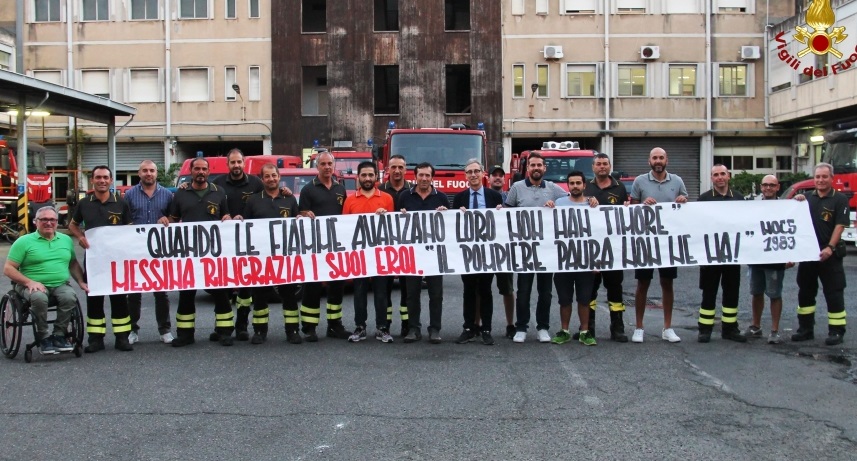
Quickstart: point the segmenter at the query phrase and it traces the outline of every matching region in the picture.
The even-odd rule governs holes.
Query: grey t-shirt
[[[585,200],[582,202],[575,202],[571,201],[570,197],[566,196],[558,199],[555,202],[555,206],[559,207],[562,206],[570,206],[589,207],[589,201]]]
[[[543,207],[547,201],[557,199],[568,195],[565,191],[553,182],[542,180],[540,186],[534,186],[528,179],[524,179],[513,184],[508,192],[505,202],[506,205],[512,207]]]
[[[650,170],[649,174],[637,176],[632,184],[631,199],[642,203],[647,198],[652,197],[659,203],[674,202],[677,197],[681,195],[687,197],[688,193],[682,178],[675,174],[667,173],[666,177],[662,182],[655,179]]]

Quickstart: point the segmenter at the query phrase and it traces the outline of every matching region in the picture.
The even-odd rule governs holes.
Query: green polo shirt
[[[71,259],[75,257],[73,240],[68,236],[58,232],[52,240],[47,240],[37,232],[33,232],[17,239],[10,248],[8,255],[9,260],[19,265],[19,271],[28,278],[41,283],[49,288],[53,288],[65,284],[70,277],[69,266]]]

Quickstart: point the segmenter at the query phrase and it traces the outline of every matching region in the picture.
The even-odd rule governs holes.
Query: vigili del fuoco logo
[[[835,75],[848,69],[857,62],[857,48],[848,56],[843,58],[844,54],[835,47],[847,37],[844,26],[834,27],[828,32],[835,22],[835,13],[830,4],[830,0],[813,0],[805,14],[805,19],[808,27],[795,26],[797,33],[793,36],[795,40],[806,46],[798,51],[797,56],[792,55],[785,49],[788,44],[783,38],[787,32],[779,32],[774,39],[779,43],[777,57],[795,70],[801,70],[801,63],[800,59],[810,53],[820,56],[830,54],[840,60],[828,66],[816,69],[812,64],[802,69],[802,73],[809,76],[820,77],[827,76],[829,72]]]

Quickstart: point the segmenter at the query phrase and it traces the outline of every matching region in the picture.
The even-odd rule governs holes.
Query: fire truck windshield
[[[28,174],[43,174],[47,173],[45,154],[44,152],[29,150],[27,158],[27,170]]]
[[[853,173],[857,172],[857,139],[852,139],[845,142],[836,142],[828,144],[827,151],[824,156],[824,161],[833,165],[834,173]]]
[[[557,158],[545,157],[546,172],[544,178],[553,182],[565,183],[568,172],[577,170],[582,172],[587,180],[591,179],[595,176],[592,167],[593,158],[591,157],[567,157]]]
[[[435,133],[398,133],[391,137],[390,144],[390,155],[401,155],[406,159],[408,170],[424,162],[429,162],[438,170],[459,170],[464,168],[467,160],[474,158],[483,160],[483,139],[480,135],[443,133],[433,132]]]

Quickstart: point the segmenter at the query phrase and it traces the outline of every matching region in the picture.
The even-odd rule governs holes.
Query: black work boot
[[[290,327],[286,327],[286,333],[287,341],[292,344],[302,344],[303,340],[300,334],[297,326]]]
[[[105,349],[104,342],[104,335],[98,334],[89,334],[88,345],[83,349],[87,353],[94,353]]]
[[[699,330],[698,337],[698,342],[702,343],[706,343],[710,342],[712,332],[713,328],[711,325],[707,325],[699,323],[698,326]]]
[[[610,332],[611,340],[622,343],[628,342],[628,338],[624,331],[623,311],[610,311],[611,322],[610,327]],[[589,314],[592,315],[592,312]]]
[[[129,333],[117,333],[115,336],[115,341],[114,346],[116,350],[123,351],[133,351],[133,347],[130,343],[128,339]]]
[[[722,329],[722,333],[721,335],[723,339],[744,343],[747,342],[747,337],[740,333],[740,329],[737,323],[730,324],[723,324]]]
[[[235,339],[239,341],[246,341],[250,339],[250,336],[248,330],[250,307],[248,306],[242,306],[237,308],[237,311],[235,319]]]
[[[829,326],[829,331],[828,336],[825,341],[825,344],[829,346],[839,345],[839,344],[843,343],[845,331],[845,327],[835,326]]]
[[[254,326],[254,334],[251,340],[251,344],[258,345],[263,343],[266,341],[267,333],[267,325],[260,325],[262,324]]]
[[[172,347],[182,347],[193,344],[195,343],[194,333],[195,335],[195,329],[187,329],[183,328],[179,329],[177,328],[176,332],[176,336],[171,343],[170,343]],[[218,339],[219,341],[219,334]]]
[[[341,321],[342,320],[328,320],[328,324],[326,334],[327,337],[334,338],[343,339],[347,339],[351,336],[351,332],[345,329]]]
[[[801,341],[814,340],[814,327],[815,321],[814,314],[798,314],[799,327],[793,335],[792,334],[791,340],[796,342]]]

